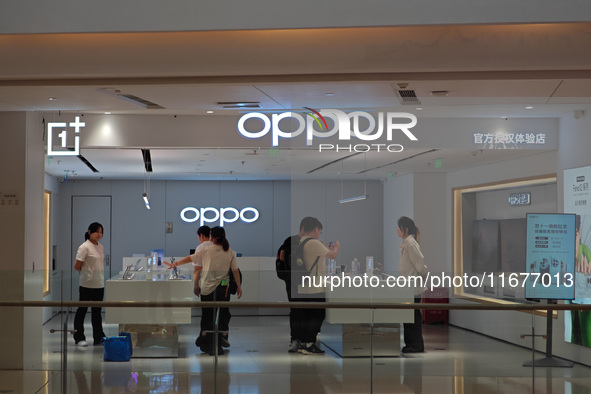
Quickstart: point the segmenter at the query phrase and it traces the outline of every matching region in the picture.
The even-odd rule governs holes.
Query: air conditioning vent
[[[403,104],[420,104],[420,100],[417,98],[416,93],[414,90],[397,90],[396,92],[401,99]]]

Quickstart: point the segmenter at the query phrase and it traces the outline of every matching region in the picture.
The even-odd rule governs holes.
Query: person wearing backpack
[[[297,285],[297,300],[294,296],[294,301],[311,302],[325,302],[326,298],[323,280],[326,274],[326,267],[325,258],[336,259],[341,244],[337,241],[330,249],[318,240],[322,232],[323,226],[317,218],[309,217],[302,220],[302,227],[303,233],[298,245],[292,245],[291,267],[293,287],[292,296]],[[308,355],[323,355],[325,352],[316,346],[317,337],[325,317],[325,308],[298,308],[296,314],[299,324],[297,324],[298,331],[295,338],[300,338],[300,344],[298,352]],[[311,277],[313,286],[302,286],[302,272],[307,276]]]
[[[291,256],[292,244],[298,243],[303,233],[303,223],[308,218],[304,218],[300,224],[300,230],[298,234],[287,237],[277,252],[276,265],[277,276],[285,282],[287,297],[289,302],[293,301],[292,293],[291,270]],[[290,308],[290,337],[291,339],[288,351],[290,353],[297,353],[302,339],[297,337],[298,333],[302,331],[298,329],[299,319],[297,319],[297,312],[294,308]]]

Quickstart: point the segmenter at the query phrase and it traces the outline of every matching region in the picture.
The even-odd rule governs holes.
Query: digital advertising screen
[[[541,299],[554,299],[571,300],[575,298],[575,214],[526,214],[526,266],[527,274],[525,294],[526,298]]]

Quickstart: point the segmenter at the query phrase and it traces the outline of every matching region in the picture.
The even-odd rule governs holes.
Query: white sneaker
[[[76,346],[83,347],[87,347],[88,345],[88,343],[86,341],[82,340],[83,341],[78,341],[80,342],[76,343]]]

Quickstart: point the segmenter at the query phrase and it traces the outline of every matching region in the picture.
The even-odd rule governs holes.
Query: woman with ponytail
[[[424,257],[419,246],[420,232],[413,220],[404,216],[399,218],[397,229],[397,235],[404,240],[399,246],[401,253],[399,268],[399,275],[407,277],[425,277],[428,272],[424,263]],[[403,353],[419,353],[424,351],[424,345],[422,333],[422,316],[420,310],[414,310],[414,323],[404,323],[404,337],[405,345],[402,350]],[[415,303],[421,303],[421,295],[426,289],[423,284],[415,288]]]
[[[229,274],[230,268],[237,285],[237,296],[241,298],[242,292],[239,273],[234,252],[230,247],[224,228],[219,226],[211,229],[211,240],[213,244],[197,249],[193,255],[188,256],[174,263],[171,267],[191,262],[195,263],[194,288],[194,294],[201,297],[202,301],[230,301],[229,284]],[[215,355],[214,338],[210,332],[214,330],[214,323],[216,308],[202,308],[202,313],[200,334],[196,341],[196,345],[204,352]],[[220,308],[218,326],[219,333],[217,354],[224,354],[222,346],[229,347],[228,337],[229,323],[231,316],[228,308]]]
[[[104,247],[98,242],[103,236],[103,226],[99,223],[95,222],[90,224],[85,235],[85,242],[79,247],[76,255],[74,269],[80,273],[79,288],[79,301],[103,301],[104,293],[104,268],[103,264],[104,256]],[[79,307],[75,315],[74,324],[75,333],[74,338],[76,345],[84,347],[88,346],[84,332],[84,322],[88,307]],[[105,335],[103,331],[101,311],[101,307],[91,307],[91,320],[93,331],[94,345],[98,345]]]

